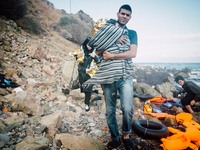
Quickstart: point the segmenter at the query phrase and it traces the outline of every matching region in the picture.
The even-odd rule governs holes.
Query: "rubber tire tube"
[[[150,94],[138,94],[136,93],[132,96],[137,97],[141,99],[145,99],[143,100],[154,98],[152,97],[156,97]]]
[[[132,125],[132,129],[138,134],[145,138],[152,138],[159,139],[167,137],[169,134],[168,128],[164,125],[159,123],[147,120],[135,120],[137,121],[133,121]]]

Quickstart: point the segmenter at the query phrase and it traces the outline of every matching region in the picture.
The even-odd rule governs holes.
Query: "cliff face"
[[[6,16],[8,18],[13,19],[17,19],[23,17],[25,15],[27,8],[27,6],[25,2],[27,1],[24,0],[4,0],[0,1],[0,14]]]
[[[54,5],[51,3],[45,0],[40,1],[40,0],[4,0],[0,1],[0,15],[4,16],[8,19],[11,19],[15,21],[22,19],[28,16],[35,20],[36,20],[39,22],[43,21],[44,22],[48,22],[45,24],[50,24],[57,23],[59,18],[65,14],[60,10],[58,10],[54,9]]]
[[[40,53],[52,55],[56,59],[61,60],[63,56],[67,59],[69,52],[77,49],[89,34],[93,24],[93,20],[86,14],[82,11],[80,11],[76,14],[68,14],[63,10],[55,9],[53,4],[46,0],[1,0],[0,3],[0,67],[1,71],[8,67],[15,68],[16,70],[20,69],[18,67],[22,68],[23,61],[32,61],[33,55],[38,52],[38,49],[40,49]]]
[[[37,70],[34,65],[39,65],[39,68],[43,68],[41,62],[45,61],[48,65],[52,67],[52,61],[58,65],[56,70],[61,70],[61,68],[63,61],[71,59],[68,54],[72,51],[80,48],[81,43],[85,40],[91,29],[93,21],[89,16],[82,11],[80,11],[76,14],[68,14],[63,10],[55,9],[53,4],[45,0],[1,0],[0,3],[0,71],[2,74],[6,70],[12,68],[20,75],[26,76],[21,72],[32,72],[27,77],[34,77],[34,71],[31,71],[32,69],[36,71]],[[45,74],[43,77],[46,78]]]
[[[31,34],[40,35],[46,35],[51,34],[52,31],[55,31],[60,35],[66,39],[74,42],[78,44],[81,44],[88,35],[92,27],[94,21],[93,20],[90,16],[86,14],[82,11],[81,10],[76,14],[68,14],[63,10],[59,10],[54,8],[54,5],[50,2],[46,0],[4,0],[0,1],[0,14],[1,18],[14,20],[18,26],[27,32]]]

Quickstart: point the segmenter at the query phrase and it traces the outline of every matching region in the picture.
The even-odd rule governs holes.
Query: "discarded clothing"
[[[19,85],[11,80],[12,79],[7,79],[5,75],[4,74],[0,74],[0,88],[5,88],[9,87],[14,88],[18,87]]]

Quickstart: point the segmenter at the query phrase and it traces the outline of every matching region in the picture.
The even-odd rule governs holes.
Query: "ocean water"
[[[138,63],[136,64],[140,64],[144,66],[149,66],[153,68],[157,68],[172,69],[181,70],[187,68],[191,70],[191,73],[189,74],[190,76],[188,80],[190,80],[194,82],[200,86],[200,63]]]
[[[140,64],[150,66],[154,68],[162,68],[171,69],[176,68],[174,69],[180,70],[185,68],[189,68],[192,72],[200,72],[200,63],[137,63]]]

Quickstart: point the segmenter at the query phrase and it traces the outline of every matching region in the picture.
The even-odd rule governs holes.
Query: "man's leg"
[[[121,109],[123,113],[123,124],[122,129],[124,136],[124,138],[129,138],[129,134],[131,133],[132,129],[132,124],[133,108],[133,82],[131,78],[129,79],[124,80],[126,81],[120,80],[122,81],[118,82],[117,86],[119,90],[120,97],[121,103]]]
[[[190,103],[191,107],[192,106],[197,102],[194,100],[192,100]]]
[[[191,113],[195,113],[194,112],[191,107],[190,105],[187,105],[185,106],[187,110]]]
[[[131,77],[130,79],[126,79],[125,81],[120,80],[122,81],[116,82],[118,83],[117,86],[119,90],[120,97],[121,103],[121,109],[123,113],[123,123],[122,127],[123,135],[123,142],[126,149],[127,150],[131,150],[136,149],[135,146],[135,145],[132,141],[129,136],[132,130],[132,125],[133,107],[133,82]]]
[[[121,138],[118,131],[118,126],[116,116],[116,109],[117,97],[116,99],[117,93],[114,83],[112,84],[108,84],[104,85],[104,93],[106,105],[106,118],[108,127],[111,134],[112,141],[108,143],[107,147],[110,149],[118,147],[121,143]]]
[[[191,104],[191,99],[193,99],[193,98],[189,96],[185,96],[182,100],[181,98],[181,102],[184,107],[185,105],[185,107],[190,113],[194,113],[194,112],[191,107],[190,102]]]

